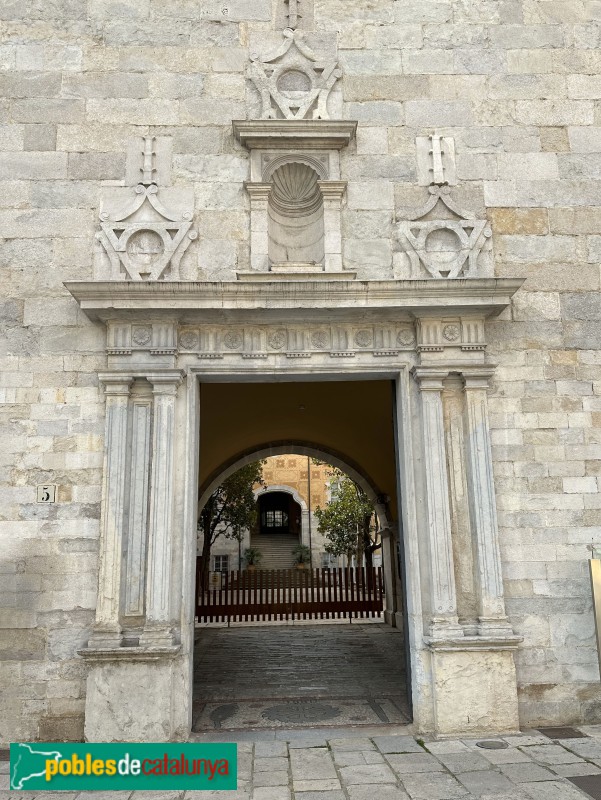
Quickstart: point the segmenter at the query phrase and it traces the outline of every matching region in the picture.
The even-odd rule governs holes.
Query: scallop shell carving
[[[274,199],[280,204],[287,207],[304,208],[321,201],[321,195],[317,184],[318,175],[310,166],[300,163],[286,163],[274,171],[272,178]]]

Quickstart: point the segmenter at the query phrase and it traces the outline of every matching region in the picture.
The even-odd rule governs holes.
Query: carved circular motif
[[[329,336],[327,332],[322,330],[317,330],[319,331],[314,331],[311,335],[311,340],[312,346],[318,349],[324,349],[328,346],[329,342]]]
[[[132,262],[139,268],[150,267],[164,254],[164,243],[160,235],[154,231],[148,230],[139,230],[131,235],[128,240],[126,247],[127,253]]]
[[[197,346],[198,342],[198,336],[195,332],[191,331],[186,331],[180,335],[179,342],[181,347],[185,349],[193,349]]]
[[[415,339],[414,332],[411,328],[407,327],[399,330],[397,334],[397,343],[401,345],[409,345],[413,343]]]
[[[272,333],[268,335],[268,346],[275,350],[279,350],[283,349],[286,344],[287,339],[285,330],[279,330]]]
[[[460,330],[458,325],[453,324],[449,324],[444,326],[443,331],[443,337],[448,341],[455,341],[459,338],[460,334]]]
[[[241,333],[233,331],[228,331],[224,336],[224,343],[227,348],[232,350],[241,348],[243,343],[243,338]]]
[[[360,347],[369,347],[372,343],[372,331],[365,329],[357,332],[354,337],[355,344]]]
[[[142,327],[140,328],[134,328],[132,335],[132,339],[134,343],[141,346],[146,345],[151,342],[152,334],[151,329],[147,327]]]
[[[287,98],[295,98],[300,93],[304,94],[311,90],[311,80],[306,73],[298,69],[289,69],[281,74],[277,81],[277,90]]]

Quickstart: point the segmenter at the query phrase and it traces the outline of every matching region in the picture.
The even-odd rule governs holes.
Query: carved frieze
[[[162,139],[146,135],[139,148],[129,147],[127,173],[129,180],[137,176],[138,183],[130,188],[114,187],[107,189],[102,199],[100,215],[100,230],[96,235],[101,246],[96,265],[96,278],[114,280],[153,281],[164,279],[180,280],[180,261],[190,242],[198,236],[192,227],[194,204],[193,190],[170,187],[160,188],[156,182],[169,171],[166,156],[171,154]]]

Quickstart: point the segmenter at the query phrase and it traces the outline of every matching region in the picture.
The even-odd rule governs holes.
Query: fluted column
[[[112,648],[121,646],[120,595],[124,525],[124,516],[128,453],[128,408],[132,376],[115,373],[99,374],[106,398],[105,441],[101,511],[98,595],[94,630],[87,646],[92,649]]]
[[[467,452],[468,462],[468,483],[470,502],[470,511],[478,568],[478,625],[480,635],[495,636],[507,636],[513,634],[506,616],[499,544],[498,527],[491,448],[487,395],[488,381],[494,372],[491,367],[463,371],[465,400]]]
[[[421,394],[423,437],[426,479],[427,512],[430,559],[430,584],[431,612],[430,635],[435,638],[462,636],[464,632],[458,622],[450,512],[442,397],[443,385],[447,373],[443,370],[416,367],[413,372],[419,384]]]
[[[172,542],[174,479],[175,405],[178,386],[181,382],[181,374],[177,372],[148,376],[153,388],[154,403],[153,416],[153,443],[151,472],[147,558],[146,599],[146,617],[140,645],[168,646],[173,644],[170,607],[172,559]]]

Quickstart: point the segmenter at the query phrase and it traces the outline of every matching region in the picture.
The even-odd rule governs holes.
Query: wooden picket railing
[[[324,568],[320,569],[235,571],[221,574],[216,586],[200,593],[200,561],[197,566],[197,592],[196,615],[200,622],[217,622],[266,621],[279,620],[360,618],[382,616],[384,591],[382,568]]]

